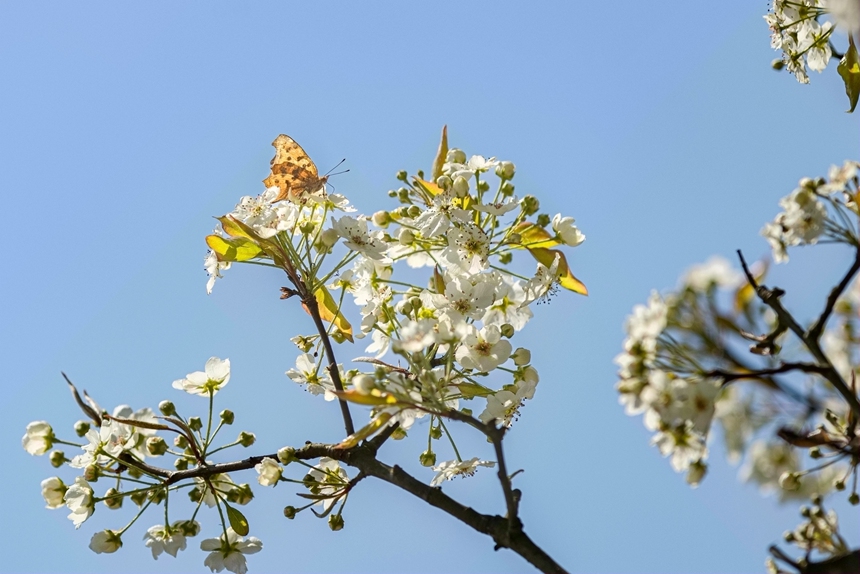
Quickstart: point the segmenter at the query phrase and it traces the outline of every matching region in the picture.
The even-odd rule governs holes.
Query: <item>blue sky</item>
[[[87,547],[92,531],[123,525],[131,513],[102,508],[76,533],[62,511],[44,511],[38,482],[56,471],[18,446],[27,422],[46,418],[66,435],[77,418],[60,373],[61,369],[106,406],[127,403],[138,409],[169,397],[189,411],[204,405],[170,388],[170,382],[200,368],[211,355],[231,358],[234,378],[217,400],[237,413],[234,428],[257,432],[256,453],[310,440],[339,440],[337,408],[302,393],[283,374],[297,354],[287,339],[310,324],[304,312],[275,299],[281,277],[252,268],[236,268],[206,297],[203,238],[240,196],[261,191],[276,134],[289,133],[326,169],[346,156],[350,172],[335,178],[336,188],[366,213],[393,206],[385,194],[399,169],[428,169],[444,123],[455,146],[517,163],[517,192],[538,194],[546,212],[573,215],[589,239],[569,256],[574,271],[589,287],[590,297],[562,296],[540,308],[519,344],[530,347],[543,380],[506,443],[510,466],[526,470],[518,479],[526,531],[565,567],[578,572],[762,572],[766,547],[799,521],[795,508],[761,496],[714,452],[709,478],[693,492],[649,444],[641,420],[624,416],[613,389],[624,316],[653,289],[670,289],[687,266],[741,248],[754,259],[768,251],[758,232],[800,177],[823,175],[830,164],[858,156],[857,118],[846,114],[845,94],[833,68],[801,87],[790,75],[772,72],[764,3],[735,0],[705,11],[697,2],[581,2],[405,3],[288,2],[10,3],[0,3],[0,172],[7,256],[0,277],[0,334],[5,414],[0,420],[5,525],[0,540],[5,570],[20,572],[187,572],[204,568],[196,540],[177,560],[165,555],[154,565],[140,538],[157,516],[144,516],[116,555],[96,556]],[[265,550],[250,559],[251,572],[521,572],[529,565],[453,520],[390,487],[367,480],[350,499],[344,531],[332,534],[324,522],[305,516],[286,522],[280,508],[298,501],[287,488],[259,489],[246,513]],[[848,257],[844,250],[826,247],[794,256],[771,276],[798,309],[814,309]],[[446,483],[445,491],[486,512],[504,512],[492,472],[471,479]],[[382,458],[421,473],[414,443],[386,445]],[[857,515],[845,510],[840,517],[853,541],[860,537]],[[205,516],[205,537],[217,533],[214,516]]]

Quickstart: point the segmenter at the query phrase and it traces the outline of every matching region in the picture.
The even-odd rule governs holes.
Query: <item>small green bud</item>
[[[297,513],[297,509],[293,506],[289,505],[284,508],[283,512],[285,517],[290,520],[294,519]]]
[[[339,531],[343,529],[344,525],[344,521],[343,517],[339,514],[335,515],[329,515],[328,525],[332,531]]]
[[[520,347],[515,350],[512,356],[515,365],[519,366],[523,366],[529,364],[531,360],[531,353],[527,348]]]
[[[845,481],[841,479],[839,479],[834,482],[834,486],[835,490],[840,491],[844,491],[846,487]]]
[[[399,170],[396,175],[396,179],[402,181],[407,181],[408,175],[407,171],[405,170]]]
[[[499,255],[499,262],[503,264],[509,264],[512,260],[512,253],[510,252],[505,252]]]
[[[175,404],[168,400],[164,400],[159,403],[158,408],[161,413],[165,416],[172,416],[176,414]]]
[[[789,531],[785,531],[783,534],[783,540],[788,543],[792,542],[793,541],[795,537],[793,532]]]
[[[505,182],[501,187],[501,194],[506,197],[509,197],[513,195],[515,190],[515,186],[509,182]]]
[[[413,218],[417,218],[421,213],[421,208],[415,205],[413,205],[408,208],[407,213],[408,217]]]
[[[194,503],[198,502],[202,499],[203,491],[199,487],[195,487],[188,491],[189,499]]]
[[[392,198],[397,196],[398,194],[396,190],[389,190],[387,193],[388,196]]]
[[[473,410],[468,408],[464,408],[466,407],[460,409],[462,413],[468,416],[470,416],[473,414]]]
[[[442,436],[442,431],[441,426],[432,426],[430,429],[430,433],[429,433],[431,438],[437,440],[441,438]]]
[[[419,461],[422,466],[427,467],[433,467],[436,463],[436,454],[431,450],[425,450],[419,457]]]
[[[823,501],[823,499],[821,495],[817,493],[813,493],[810,498],[813,504],[817,507],[821,505]],[[816,509],[820,511],[820,508]]]
[[[409,298],[409,302],[413,308],[413,309],[417,310],[422,308],[423,304],[422,300],[417,296],[413,296]]]
[[[398,307],[399,312],[405,316],[411,315],[414,309],[409,300],[399,302]]]
[[[292,447],[283,447],[277,451],[277,457],[279,462],[285,466],[296,460],[297,460],[295,456],[296,449]]]
[[[316,224],[311,221],[306,221],[299,226],[299,229],[303,235],[309,235],[314,232],[316,228]]]
[[[550,224],[551,220],[548,214],[539,214],[537,218],[536,219],[536,223],[541,227],[545,227]]]
[[[801,516],[805,518],[809,518],[811,515],[811,509],[807,506],[804,505],[799,508],[799,512]]]
[[[394,440],[401,440],[407,437],[407,432],[403,429],[401,427],[397,427],[397,429],[391,434],[391,438]]]
[[[116,488],[111,488],[105,493],[103,502],[108,508],[113,509],[117,509],[121,508],[123,501],[123,497]]]
[[[240,505],[246,505],[253,499],[254,495],[249,484],[244,483],[230,490],[228,494],[228,499]]]
[[[195,431],[200,431],[202,428],[202,421],[200,417],[195,416],[188,419],[188,427]]]
[[[515,330],[512,325],[506,323],[501,326],[500,331],[502,336],[506,338],[510,338],[515,334]]]
[[[515,172],[515,166],[512,162],[508,161],[500,161],[496,166],[495,170],[495,174],[499,177],[503,179],[508,180],[513,179]]]
[[[346,342],[346,336],[342,331],[338,330],[334,330],[331,334],[331,337],[333,341],[339,344],[342,344],[345,340]]]
[[[250,432],[245,431],[241,431],[238,438],[239,444],[244,447],[249,447],[255,443],[256,439],[255,434]]]
[[[339,238],[338,232],[331,228],[327,228],[320,234],[319,238],[319,242],[326,248],[330,248],[334,246],[337,242]]]
[[[354,388],[361,394],[369,394],[376,386],[375,378],[367,374],[359,374],[352,378],[351,382]]]
[[[144,473],[140,470],[134,467],[128,467],[128,471],[127,471],[130,477],[135,478],[137,479],[142,477]]]
[[[521,244],[522,242],[522,238],[521,234],[515,232],[513,233],[512,233],[508,236],[507,243],[514,244]]]
[[[401,228],[398,235],[398,241],[401,245],[408,246],[412,244],[415,240],[415,234],[409,229],[405,228]]]
[[[784,69],[785,65],[785,63],[783,59],[779,58],[772,60],[771,65],[772,69],[776,71],[780,71]]]
[[[220,412],[219,417],[222,422],[226,425],[232,425],[234,421],[235,417],[234,412],[228,409],[225,409]]]
[[[87,434],[91,427],[90,422],[82,420],[78,420],[74,426],[74,430],[77,436],[82,437]]]
[[[521,200],[521,205],[526,215],[532,215],[538,212],[540,207],[540,204],[536,197],[531,195],[527,195]]]
[[[457,148],[452,148],[447,152],[446,159],[446,163],[455,163],[462,164],[466,162],[466,156],[465,152]]]
[[[166,493],[165,489],[161,488],[153,488],[148,492],[147,499],[155,504],[159,504],[165,499]]]
[[[848,501],[850,504],[854,505],[858,505],[859,502],[860,504],[860,496],[856,491],[849,496]]]
[[[173,443],[176,447],[183,449],[188,448],[188,441],[184,435],[178,435],[174,437]]]
[[[489,190],[489,182],[485,181],[486,180],[481,180],[480,182],[479,180],[477,187],[478,191],[483,192],[485,192]]]
[[[192,537],[196,536],[200,533],[201,527],[199,523],[195,520],[185,520],[175,524],[186,537]]]
[[[457,176],[453,181],[452,188],[455,194],[459,197],[465,197],[469,192],[469,182],[465,177],[461,176]]]
[[[178,470],[186,470],[188,467],[188,459],[187,459],[183,457],[181,458],[177,458],[174,462],[174,467]]]
[[[51,465],[55,468],[59,468],[65,463],[66,459],[63,451],[55,450],[50,453],[49,458]]]
[[[146,502],[147,496],[147,491],[141,491],[139,492],[133,493],[129,495],[130,500],[137,506],[140,507]]]
[[[821,452],[820,448],[816,446],[817,447],[811,447],[809,450],[809,456],[813,459],[818,459],[822,457],[823,455]]]
[[[88,465],[84,470],[83,476],[86,481],[91,482],[96,482],[100,475],[100,469],[95,465]]]
[[[387,211],[381,210],[374,213],[372,217],[372,222],[378,227],[383,228],[387,228],[392,221],[390,214]]]
[[[146,439],[146,448],[148,453],[153,456],[159,456],[163,455],[167,452],[168,448],[166,441],[160,436],[151,436]]]
[[[436,180],[436,185],[440,188],[445,191],[451,189],[453,182],[451,178],[447,175],[440,175]]]

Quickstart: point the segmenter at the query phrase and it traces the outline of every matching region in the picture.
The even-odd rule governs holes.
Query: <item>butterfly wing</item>
[[[276,150],[276,154],[271,161],[271,174],[263,182],[267,187],[279,187],[279,192],[275,202],[286,199],[291,196],[298,197],[305,193],[312,193],[319,189],[325,182],[319,175],[315,164],[299,144],[289,136],[281,134],[271,143]]]

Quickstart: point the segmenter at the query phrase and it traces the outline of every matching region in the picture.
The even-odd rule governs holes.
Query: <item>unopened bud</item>
[[[797,473],[791,472],[784,472],[780,477],[778,482],[780,487],[784,490],[789,491],[797,491],[800,487],[800,481]]]
[[[502,253],[499,256],[499,262],[502,264],[509,264],[512,260],[512,254],[510,251]]]
[[[509,180],[514,178],[515,172],[515,166],[512,162],[508,161],[500,161],[495,168],[495,172],[497,176],[503,179]]]
[[[113,509],[117,509],[121,508],[123,501],[123,497],[116,488],[111,488],[105,493],[103,502],[108,508]]]
[[[185,520],[175,524],[186,537],[192,537],[196,536],[200,533],[201,527],[199,523],[195,520]]]
[[[175,404],[168,400],[164,400],[159,403],[158,407],[160,412],[165,416],[172,416],[176,414]]]
[[[489,182],[482,180],[480,182],[479,180],[477,187],[478,191],[483,192],[485,192],[489,190]]]
[[[82,420],[76,422],[74,426],[74,430],[77,436],[82,437],[87,434],[91,427],[90,422]]]
[[[245,431],[241,431],[239,435],[238,440],[239,444],[244,447],[249,447],[255,443],[256,439],[255,434],[250,432]]]
[[[151,436],[146,439],[146,448],[148,453],[153,456],[160,456],[165,454],[168,449],[166,442],[161,436]]]
[[[505,182],[500,188],[502,196],[508,197],[512,196],[515,190],[515,186],[509,182]]]
[[[421,213],[421,209],[420,207],[416,205],[412,205],[407,209],[407,213],[408,217],[413,218],[413,219],[418,217]]]
[[[434,426],[430,428],[430,433],[431,438],[438,440],[442,437],[442,431],[441,426]]]
[[[436,180],[436,185],[440,188],[445,191],[449,190],[452,187],[453,183],[452,179],[447,175],[440,175]]]
[[[375,378],[367,374],[360,374],[352,378],[353,387],[361,394],[369,394],[376,386]]]
[[[542,213],[543,214],[539,214],[536,220],[537,225],[541,227],[546,227],[551,221],[551,220],[548,214]]]
[[[461,176],[457,176],[453,181],[452,188],[454,192],[458,197],[462,197],[466,196],[469,192],[469,182],[465,177]]]
[[[390,214],[386,210],[381,210],[374,213],[372,217],[372,221],[375,226],[382,228],[387,228],[392,221]]]
[[[65,463],[66,459],[63,451],[55,450],[50,453],[49,458],[51,465],[55,468],[59,468]]]
[[[520,347],[516,349],[512,356],[514,363],[518,366],[523,366],[528,364],[531,360],[531,353],[528,349]]]
[[[143,476],[143,472],[137,468],[132,466],[130,466],[127,471],[129,476],[133,478],[138,479],[142,477]]]
[[[339,531],[343,529],[344,525],[344,520],[341,514],[335,515],[330,515],[328,522],[329,527],[333,531]]]
[[[401,440],[407,437],[407,432],[403,429],[400,427],[398,427],[392,432],[391,437],[394,440]]]
[[[254,495],[249,484],[244,483],[230,490],[228,494],[228,499],[233,502],[240,505],[246,505],[253,499]]]
[[[188,427],[195,431],[200,431],[202,428],[202,421],[200,417],[195,416],[188,419]]]
[[[331,228],[327,228],[321,232],[318,238],[318,243],[320,244],[327,250],[334,246],[337,242],[339,238],[338,232]],[[322,249],[318,249],[318,251],[322,251]]]
[[[285,517],[290,520],[294,519],[297,513],[297,509],[293,506],[289,505],[291,506],[286,506],[283,511]]]
[[[845,481],[841,479],[839,479],[834,482],[834,489],[838,491],[842,491],[845,490],[846,486]]]
[[[88,465],[84,470],[83,476],[86,481],[91,482],[95,482],[99,479],[100,471],[98,467],[94,465]]]
[[[422,466],[426,467],[430,467],[436,465],[436,454],[431,450],[425,450],[419,457],[419,461]]]
[[[129,495],[129,499],[138,507],[142,506],[146,502],[147,496],[147,491],[139,491]]]
[[[296,460],[295,454],[296,452],[295,448],[291,447],[283,447],[277,451],[277,457],[279,462],[285,466]]]
[[[507,323],[501,326],[500,331],[502,336],[506,338],[510,338],[515,334],[515,330],[513,326]]]
[[[165,498],[166,494],[166,490],[161,488],[152,488],[148,493],[147,499],[155,504],[160,504]]]
[[[686,482],[693,488],[697,487],[707,472],[707,464],[700,460],[691,464],[687,471]]]
[[[461,164],[466,162],[466,156],[465,152],[457,148],[452,148],[447,152],[446,159],[446,163],[457,163]]]
[[[227,425],[232,425],[234,421],[235,417],[234,412],[228,409],[225,409],[220,412],[219,417],[222,422]]]
[[[398,235],[398,241],[401,245],[408,246],[412,244],[415,240],[415,234],[409,229],[402,227]]]
[[[408,174],[406,170],[399,170],[396,175],[396,179],[400,180],[405,182],[407,180]]]
[[[775,59],[771,62],[771,66],[773,70],[780,71],[785,68],[785,63],[783,59],[779,58],[776,59]]]
[[[850,504],[854,505],[858,505],[859,502],[860,504],[860,495],[857,494],[859,493],[854,492],[849,496],[848,501]]]
[[[182,457],[181,458],[177,458],[174,462],[174,467],[178,470],[186,470],[188,467],[188,461],[186,458]]]
[[[346,340],[346,336],[343,332],[339,330],[336,330],[331,333],[331,337],[333,341],[339,344],[341,344]]]
[[[188,441],[184,435],[175,436],[173,441],[174,445],[178,448],[184,449],[188,447]]]
[[[805,518],[809,518],[811,515],[811,509],[807,506],[804,505],[799,508],[799,512],[801,516]]]
[[[470,416],[473,414],[473,410],[468,408],[464,408],[466,407],[460,409],[462,413],[468,416]]]

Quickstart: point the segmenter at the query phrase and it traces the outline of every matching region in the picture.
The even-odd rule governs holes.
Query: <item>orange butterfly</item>
[[[325,185],[328,179],[327,175],[320,177],[316,165],[298,143],[289,136],[281,134],[271,143],[276,150],[276,154],[271,161],[271,174],[262,182],[268,187],[279,187],[279,192],[273,203],[288,199],[292,201],[301,201],[301,197],[306,194],[312,194],[325,189]]]

